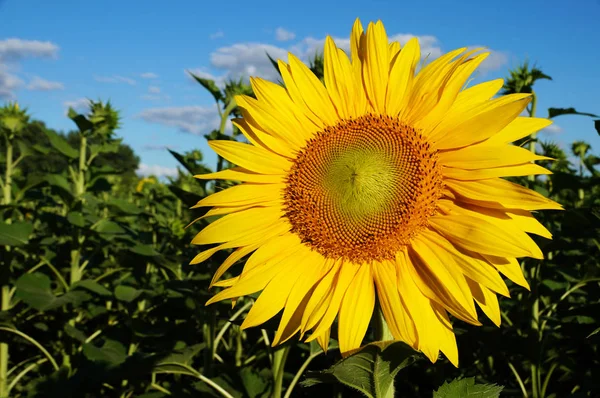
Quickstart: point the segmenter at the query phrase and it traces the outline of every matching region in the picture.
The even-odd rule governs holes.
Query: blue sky
[[[214,167],[215,160],[202,135],[218,126],[212,97],[186,75],[185,70],[192,70],[217,80],[254,74],[269,78],[275,73],[264,55],[266,49],[274,56],[284,57],[289,49],[305,59],[321,45],[326,35],[347,40],[354,19],[359,16],[365,25],[372,20],[382,19],[389,35],[405,40],[412,35],[420,37],[422,47],[433,56],[463,46],[484,45],[493,51],[477,81],[506,76],[508,69],[527,59],[540,67],[555,80],[540,82],[535,86],[539,95],[538,116],[546,116],[547,107],[572,107],[585,112],[600,113],[600,51],[599,0],[557,1],[427,1],[306,1],[289,2],[258,0],[248,1],[125,1],[105,0],[94,2],[75,0],[0,0],[0,103],[7,99],[18,100],[36,118],[59,130],[71,130],[75,125],[64,115],[68,105],[80,106],[84,98],[110,100],[123,114],[123,128],[118,132],[142,159],[141,173],[173,174],[177,163],[164,148],[169,146],[178,151],[201,149],[208,164]],[[555,126],[543,135],[567,147],[573,140],[583,139],[591,143],[595,154],[600,151],[600,140],[589,118],[570,116],[556,119]]]

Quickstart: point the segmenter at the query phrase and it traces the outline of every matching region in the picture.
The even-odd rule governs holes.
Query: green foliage
[[[466,378],[464,379],[456,379],[449,383],[445,383],[433,394],[433,398],[461,398],[465,397],[470,398],[498,398],[504,387],[493,385],[487,385],[475,384],[475,378]]]

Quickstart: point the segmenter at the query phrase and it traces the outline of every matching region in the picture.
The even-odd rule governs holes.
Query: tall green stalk
[[[375,309],[374,318],[374,336],[376,341],[387,341],[394,340],[394,338],[385,319],[381,308],[379,304],[377,304]],[[395,389],[392,381],[392,384],[385,394],[377,398],[394,398],[395,394]]]
[[[13,146],[12,139],[7,136],[6,139],[6,165],[5,178],[3,188],[3,205],[9,205],[12,201],[12,185],[13,163]],[[9,352],[9,347],[7,343],[0,343],[0,398],[8,397],[8,374]],[[10,308],[11,295],[10,292],[11,289],[9,285],[2,285],[0,309],[7,312]],[[9,224],[11,223],[11,219],[9,217],[5,222]]]

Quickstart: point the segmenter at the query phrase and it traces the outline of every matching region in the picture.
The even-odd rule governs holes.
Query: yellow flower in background
[[[500,325],[500,312],[496,294],[510,295],[500,273],[522,286],[528,287],[516,257],[542,258],[542,252],[527,233],[552,237],[530,212],[542,209],[562,209],[557,203],[500,177],[551,173],[531,161],[546,159],[510,143],[551,124],[547,119],[518,117],[530,102],[530,94],[516,94],[493,98],[504,82],[500,79],[462,89],[488,53],[459,49],[442,56],[416,72],[421,56],[418,41],[412,38],[402,49],[398,42],[389,42],[382,22],[370,23],[366,32],[357,19],[351,33],[351,58],[328,37],[324,53],[324,84],[292,53],[288,63],[278,61],[285,87],[257,78],[250,79],[257,100],[246,96],[235,97],[244,117],[233,121],[251,144],[218,140],[209,143],[213,151],[240,167],[196,177],[204,179],[224,179],[244,182],[204,198],[195,207],[212,206],[206,216],[225,215],[204,228],[193,240],[194,245],[215,245],[196,256],[191,264],[203,262],[219,250],[236,248],[215,273],[211,286],[226,287],[206,304],[262,291],[243,323],[243,328],[259,325],[282,312],[273,344],[279,344],[299,333],[307,342],[316,339],[325,350],[335,318],[340,349],[343,354],[360,347],[378,300],[391,333],[435,361],[441,350],[455,366],[459,363],[456,341],[448,315],[479,326],[475,302],[494,323]],[[249,254],[239,276],[220,281],[226,271]]]

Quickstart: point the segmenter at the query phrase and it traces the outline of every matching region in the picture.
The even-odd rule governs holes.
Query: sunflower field
[[[373,343],[342,358],[336,328],[324,341],[301,342],[296,335],[274,347],[281,312],[250,329],[240,327],[259,296],[259,292],[205,305],[222,287],[208,287],[225,260],[237,268],[242,255],[230,257],[233,246],[217,252],[204,261],[189,265],[201,250],[191,243],[200,231],[225,214],[196,205],[210,195],[239,184],[228,180],[193,177],[229,169],[235,165],[219,155],[217,165],[205,164],[201,151],[169,152],[181,165],[177,178],[137,177],[138,158],[117,134],[121,123],[117,102],[90,101],[87,113],[68,112],[74,129],[66,133],[54,131],[13,102],[0,107],[0,306],[0,397],[251,397],[480,397],[600,397],[600,159],[586,142],[575,142],[567,149],[530,135],[514,143],[543,157],[537,162],[553,174],[507,178],[559,203],[564,209],[535,212],[536,217],[551,233],[552,239],[531,235],[543,253],[543,259],[520,258],[520,265],[530,290],[506,280],[511,298],[500,298],[501,326],[480,315],[481,327],[452,319],[460,360],[458,368],[443,355],[435,362],[401,342]],[[199,88],[213,95],[222,121],[218,129],[205,132],[206,140],[247,141],[238,127],[226,134],[226,120],[244,116],[233,97],[239,95],[256,98],[252,87],[244,81],[228,81],[222,89],[212,81],[195,76]],[[535,82],[551,77],[525,63],[505,78],[502,94],[533,94],[525,116],[556,118],[569,114],[590,119],[589,130],[600,132],[599,116],[564,108],[536,109]],[[325,81],[323,57],[316,55],[308,67],[320,81]],[[363,343],[382,340],[374,316]],[[232,278],[236,273],[225,270],[225,277]]]

